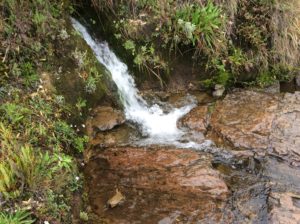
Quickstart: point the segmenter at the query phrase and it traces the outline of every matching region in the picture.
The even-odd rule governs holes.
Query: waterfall
[[[178,140],[183,134],[183,132],[177,128],[177,120],[191,110],[196,105],[190,102],[185,106],[181,108],[174,108],[167,113],[164,113],[162,108],[158,104],[148,105],[144,99],[139,94],[133,78],[129,73],[128,68],[114,53],[109,47],[106,42],[100,42],[90,36],[86,28],[75,19],[71,18],[73,26],[82,36],[93,51],[98,61],[106,67],[111,74],[113,80],[117,86],[121,98],[124,105],[126,119],[138,124],[142,129],[143,134],[147,135],[151,139],[155,140],[155,142],[161,142],[165,141],[170,142]]]

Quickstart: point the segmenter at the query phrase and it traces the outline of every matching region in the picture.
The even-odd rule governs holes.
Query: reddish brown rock
[[[299,224],[300,222],[300,195],[296,195],[292,193],[286,192],[284,193],[272,193],[270,196],[274,204],[272,209],[270,213],[270,223],[277,224]]]
[[[186,150],[168,149],[136,148],[109,148],[89,160],[86,171],[91,178],[88,180],[89,192],[92,209],[98,216],[106,219],[108,223],[157,223],[172,219],[186,223],[192,223],[202,220],[208,220],[214,222],[218,222],[222,217],[221,211],[227,198],[228,192],[227,186],[220,176],[218,172],[211,167],[211,157],[207,154]],[[124,202],[113,209],[107,209],[106,203],[115,193],[117,188],[127,198]]]
[[[190,112],[178,121],[178,125],[180,128],[183,127],[188,128],[191,130],[197,131],[200,132],[205,132],[207,128],[208,124],[208,106],[198,106],[190,111]]]
[[[87,128],[87,132],[89,136],[92,136],[95,131],[105,131],[110,130],[119,125],[123,124],[125,121],[125,117],[122,111],[114,109],[114,108],[106,106],[102,106],[104,107],[98,107],[95,109],[93,111],[90,118],[89,117],[86,123]]]
[[[223,101],[218,102],[212,115],[211,120],[211,124],[212,130],[224,139],[230,142],[235,147],[253,149],[266,149],[270,146],[269,138],[272,128],[272,123],[276,115],[276,111],[278,110],[278,97],[259,92],[247,91],[242,91],[227,95]]]

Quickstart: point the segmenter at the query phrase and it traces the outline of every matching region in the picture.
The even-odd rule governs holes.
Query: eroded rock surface
[[[137,148],[110,148],[104,150],[96,156],[92,157],[86,169],[89,177],[88,184],[91,188],[89,193],[92,209],[99,217],[105,217],[107,223],[174,223],[169,220],[176,220],[177,223],[194,223],[197,221],[205,220],[208,222],[217,222],[224,218],[221,211],[225,204],[229,192],[227,187],[217,171],[212,168],[211,163],[211,156],[207,154],[188,150],[171,149]],[[112,209],[108,209],[106,205],[107,200],[115,194],[117,188],[126,198],[125,202]]]
[[[295,158],[297,157],[300,162],[300,92],[296,92],[295,94],[286,93],[279,103],[279,109],[276,117],[273,123],[270,141],[272,148],[280,155],[289,155]]]
[[[90,118],[86,121],[87,131],[88,135],[91,136],[98,131],[105,131],[110,130],[119,125],[123,124],[125,121],[125,117],[122,111],[114,109],[114,108],[106,106],[102,106],[95,109],[94,109],[92,113]]]
[[[300,129],[300,91],[293,94],[286,93],[284,96],[280,95],[271,95],[266,93],[249,91],[241,91],[227,95],[224,100],[218,102],[212,115],[210,124],[212,131],[237,148],[254,149],[262,150],[277,154],[280,156],[287,156],[298,162],[300,161],[300,137],[299,133]]]
[[[228,141],[235,147],[240,148],[263,149],[267,149],[270,143],[269,138],[271,132],[273,119],[276,117],[276,112],[278,109],[278,97],[262,93],[250,91],[243,91],[227,95],[223,101],[219,101],[216,106],[211,118],[211,126],[214,132],[221,136]]]

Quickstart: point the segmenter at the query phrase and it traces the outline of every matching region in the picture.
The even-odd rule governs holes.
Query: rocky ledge
[[[209,129],[213,133],[222,138],[225,142],[230,143],[231,146],[238,149],[248,149],[273,154],[290,159],[294,164],[299,165],[300,159],[300,91],[293,94],[287,93],[283,95],[272,95],[267,93],[250,91],[236,91],[227,95],[224,99],[217,102],[211,114],[205,108],[205,106],[199,106],[193,110],[182,119],[180,125],[187,127],[194,131],[200,131],[205,132]]]

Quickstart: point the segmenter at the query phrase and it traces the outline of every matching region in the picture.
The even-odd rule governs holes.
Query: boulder
[[[190,111],[190,112],[179,120],[177,125],[178,125],[179,128],[188,128],[188,129],[200,132],[205,132],[207,128],[208,124],[208,106],[198,106]]]
[[[103,218],[109,223],[173,223],[169,220],[176,220],[183,223],[195,223],[196,221],[209,220],[212,222],[218,222],[222,217],[221,211],[224,206],[226,200],[229,192],[225,183],[220,176],[219,172],[213,169],[211,163],[211,155],[188,150],[160,148],[144,148],[122,147],[103,149],[102,152],[91,158],[86,167],[86,171],[89,177],[88,182],[91,207],[94,213]],[[116,189],[122,193],[126,199],[123,203],[112,209],[107,208],[106,202],[115,195]]]
[[[89,136],[93,136],[94,132],[101,131],[105,131],[110,130],[119,125],[123,124],[125,121],[125,117],[122,111],[113,108],[108,106],[102,106],[94,109],[91,114],[91,117],[88,118],[86,123],[87,131],[87,132]]]

